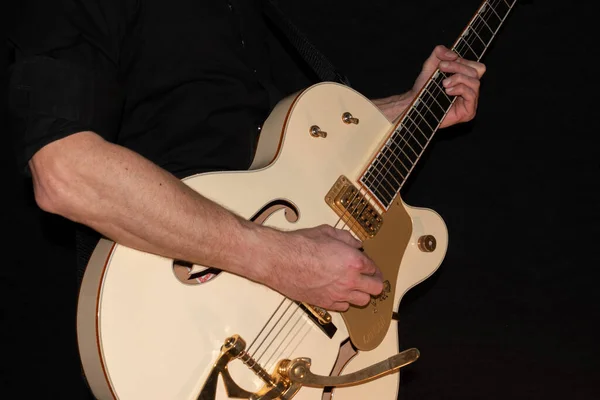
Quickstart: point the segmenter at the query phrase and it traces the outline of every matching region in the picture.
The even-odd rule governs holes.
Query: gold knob
[[[422,235],[418,240],[418,247],[421,251],[426,252],[432,252],[435,250],[436,246],[436,240],[434,236],[432,235]]]
[[[304,377],[306,373],[306,369],[301,365],[297,365],[293,370],[293,375],[296,377],[300,378],[304,378]]]
[[[354,118],[351,113],[347,112],[346,112],[342,114],[342,121],[347,124],[357,124],[359,123],[359,119],[358,118]]]
[[[314,125],[310,127],[309,131],[312,137],[320,137],[324,138],[327,136],[327,132],[321,130],[319,126],[315,125]]]

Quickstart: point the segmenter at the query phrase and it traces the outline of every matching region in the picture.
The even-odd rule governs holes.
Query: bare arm
[[[199,195],[176,178],[136,153],[117,145],[107,142],[92,132],[82,132],[50,144],[37,152],[30,162],[36,199],[42,209],[65,217],[93,228],[104,235],[126,246],[179,259],[221,267],[227,263],[235,273],[240,260],[231,259],[233,254],[222,250],[226,248],[240,246],[253,237],[253,226]],[[247,270],[254,279],[256,274]]]
[[[235,215],[192,190],[175,177],[134,152],[122,147],[105,141],[93,132],[81,132],[49,144],[36,153],[30,162],[36,198],[40,208],[89,226],[118,243],[147,252],[220,268],[268,285],[292,298],[333,309],[341,310],[348,307],[348,303],[367,304],[370,294],[380,293],[382,286],[378,271],[374,264],[357,249],[361,245],[347,233],[326,226],[286,233],[254,224]],[[322,265],[329,265],[326,273]]]

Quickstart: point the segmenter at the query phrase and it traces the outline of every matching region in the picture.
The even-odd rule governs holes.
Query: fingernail
[[[452,51],[448,51],[447,53],[446,51],[446,56],[451,57],[455,55],[456,54]]]
[[[451,83],[451,78],[446,78],[448,79],[443,80],[443,85],[446,86],[450,85]]]
[[[450,88],[446,88],[446,92],[449,93],[453,91],[454,89],[454,87],[448,87]]]
[[[439,66],[443,68],[447,67],[449,66],[449,62],[445,61],[441,61],[443,62],[440,62]]]

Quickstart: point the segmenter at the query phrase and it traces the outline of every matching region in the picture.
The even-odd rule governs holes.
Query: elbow
[[[89,213],[89,204],[97,199],[96,189],[90,184],[97,172],[98,166],[92,160],[95,154],[103,151],[104,140],[92,132],[85,131],[50,143],[38,150],[30,160],[29,165],[33,179],[33,185],[36,203],[43,210],[50,213],[57,214],[76,222],[84,223]],[[86,157],[80,156],[87,153]]]
[[[69,212],[72,208],[70,204],[71,193],[70,184],[74,179],[74,170],[68,166],[66,161],[60,157],[44,154],[42,149],[31,158],[29,165],[33,180],[33,186],[36,203],[41,210],[51,213],[60,215],[72,219]]]

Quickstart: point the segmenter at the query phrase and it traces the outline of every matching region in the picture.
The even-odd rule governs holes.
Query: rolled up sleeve
[[[68,2],[28,1],[23,2],[8,38],[10,56],[8,74],[9,130],[16,154],[16,158],[23,172],[28,173],[28,162],[35,153],[49,143],[80,131],[93,131],[110,141],[116,141],[125,97],[119,81],[119,60],[120,44],[127,29],[127,9],[112,0]]]

